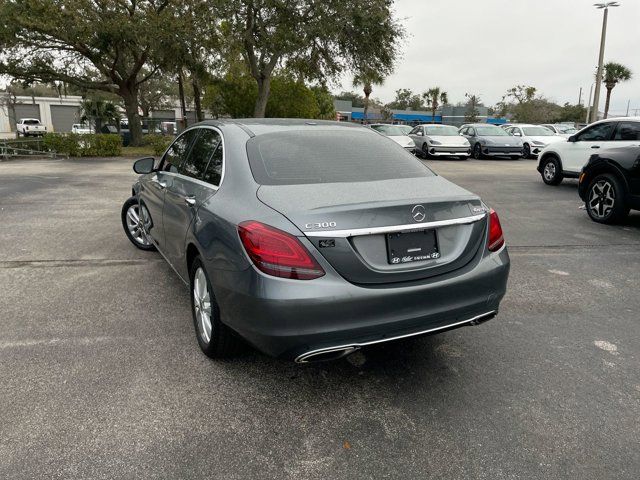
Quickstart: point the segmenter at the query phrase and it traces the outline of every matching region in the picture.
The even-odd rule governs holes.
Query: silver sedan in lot
[[[460,130],[460,135],[464,136],[471,144],[472,154],[475,159],[481,159],[485,157],[508,156],[513,159],[520,158],[523,154],[523,144],[521,140],[513,136],[504,129],[494,125],[480,123],[464,125]]]
[[[302,362],[340,358],[368,345],[480,323],[494,317],[505,293],[510,263],[498,216],[475,195],[437,175],[404,149],[370,129],[344,123],[300,120],[251,119],[208,121],[194,125],[179,135],[159,161],[149,158],[138,160],[133,168],[140,175],[122,209],[122,224],[133,245],[144,250],[158,250],[189,288],[197,342],[206,355],[216,358],[232,355],[241,337],[265,353]]]
[[[456,127],[448,125],[430,124],[416,126],[409,134],[415,144],[417,149],[425,158],[434,157],[458,157],[466,160],[471,153],[471,147],[468,140],[460,136]]]

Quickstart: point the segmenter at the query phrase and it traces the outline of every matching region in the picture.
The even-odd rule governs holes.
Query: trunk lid
[[[317,249],[339,274],[349,281],[359,284],[378,284],[417,280],[443,274],[464,266],[471,261],[484,241],[486,226],[486,213],[479,197],[438,176],[354,183],[350,184],[338,183],[270,186],[262,184],[257,193],[258,199],[288,218]],[[424,232],[434,230],[438,250],[437,257],[397,264],[390,263],[392,247],[407,241],[388,238],[396,233]]]

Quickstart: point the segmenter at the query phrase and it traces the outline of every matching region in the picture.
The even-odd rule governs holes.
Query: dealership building
[[[434,117],[430,111],[406,110],[391,110],[392,114],[392,119],[386,119],[394,123],[414,125],[424,123],[438,123],[459,126],[465,123],[465,118],[467,110],[467,106],[454,106],[446,105],[437,110]],[[334,100],[334,107],[338,116],[341,121],[364,122],[364,109],[360,107],[354,107],[351,100]],[[505,120],[491,117],[488,114],[488,108],[483,106],[478,106],[476,109],[478,113],[477,117],[479,122],[499,124],[505,122]],[[379,122],[383,121],[383,116],[380,109],[370,108],[367,114],[367,118],[368,122]]]

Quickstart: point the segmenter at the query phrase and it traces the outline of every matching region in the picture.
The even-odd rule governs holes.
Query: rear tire
[[[509,157],[513,160],[517,160],[521,158],[522,157],[513,155]]]
[[[204,354],[213,359],[226,358],[237,354],[242,344],[240,338],[229,328],[220,321],[220,310],[213,292],[208,275],[200,257],[196,257],[193,261],[190,268],[190,292],[192,313],[197,341]]]
[[[609,224],[615,224],[620,222],[625,219],[629,212],[625,202],[625,189],[622,183],[617,177],[611,174],[602,174],[594,178],[589,185],[587,192],[587,198],[585,205],[587,212],[592,220],[598,223]]]
[[[465,161],[468,160],[469,157],[465,155],[466,156],[459,156],[458,159],[461,160]]]
[[[541,176],[545,184],[553,186],[557,186],[561,183],[563,179],[562,170],[559,162],[557,158],[553,156],[549,156],[543,159]]]

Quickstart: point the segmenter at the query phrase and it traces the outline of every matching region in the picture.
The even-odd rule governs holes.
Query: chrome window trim
[[[467,324],[473,325],[480,320],[488,320],[495,317],[498,313],[496,309],[484,313],[464,320],[441,326],[406,334],[364,342],[359,342],[349,343],[337,346],[322,348],[306,352],[295,358],[295,363],[308,363],[308,358],[321,354],[350,349],[349,354],[363,347],[421,335],[435,332],[460,326]]]
[[[193,126],[186,129],[177,136],[167,149],[166,149],[161,158],[161,162],[163,164],[166,153],[181,136],[192,130],[205,129],[212,129],[220,134],[223,151],[222,166],[222,170],[219,185],[215,185],[193,177],[174,172],[160,170],[161,173],[196,182],[198,184],[218,191],[224,180],[226,171],[226,152],[225,139],[222,131],[217,127],[209,125],[202,125],[200,126]],[[193,140],[197,142],[197,137]],[[189,155],[191,152],[191,148],[189,150]],[[189,146],[193,147],[193,145]],[[210,164],[211,158],[209,162]]]
[[[435,228],[456,225],[470,224],[479,221],[485,217],[486,213],[479,214],[467,217],[445,220],[420,223],[409,224],[389,226],[341,230],[305,231],[304,234],[309,237],[322,237],[345,238],[364,235],[370,235],[397,232],[411,230]]]

